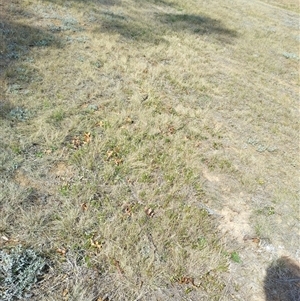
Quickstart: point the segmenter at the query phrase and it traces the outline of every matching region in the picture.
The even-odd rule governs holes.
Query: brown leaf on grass
[[[134,122],[130,117],[129,115],[125,120],[126,123],[129,124],[133,124]]]
[[[65,288],[62,293],[62,296],[65,297],[69,294],[69,292],[67,288]]]
[[[176,131],[174,126],[170,125],[169,125],[167,129],[167,134],[170,134],[171,135],[175,133]]]
[[[78,138],[77,136],[72,139],[72,144],[75,149],[77,149],[82,145],[82,141],[81,143],[79,136]]]
[[[71,143],[75,149],[77,149],[83,145],[85,144],[89,144],[91,142],[92,136],[91,138],[91,133],[89,132],[85,132],[87,133],[84,133],[83,137],[76,136],[72,139]]]
[[[52,150],[50,149],[48,149],[43,152],[48,155],[52,153]]]
[[[109,298],[107,296],[103,298],[101,297],[100,297],[95,301],[109,301]]]
[[[108,152],[107,150],[107,160],[108,160],[114,155],[114,151],[113,150],[109,150]]]
[[[55,251],[58,253],[63,256],[65,256],[66,252],[66,249],[64,248],[59,248]]]
[[[84,143],[87,144],[91,142],[91,133],[89,132],[87,133],[85,133],[84,136]]]
[[[116,165],[119,165],[123,163],[123,160],[120,156],[120,152],[118,147],[113,148],[115,149],[109,150],[107,152],[107,158],[106,160],[108,161],[113,160]]]
[[[82,211],[86,211],[88,208],[87,204],[86,203],[82,203],[81,206]]]
[[[252,242],[257,243],[257,244],[260,243],[260,238],[256,237],[253,237],[252,240]]]
[[[129,217],[132,215],[132,206],[130,204],[126,204],[123,206],[123,210],[122,208],[123,213]]]
[[[155,214],[153,209],[146,207],[145,210],[146,215],[152,218],[154,215]]]
[[[253,236],[245,235],[243,239],[245,241],[243,242],[250,241],[251,241],[257,244],[259,244],[261,240],[259,237],[255,236]]]
[[[96,123],[95,126],[103,127],[104,124],[103,121],[100,121]]]
[[[91,246],[97,248],[99,252],[102,248],[102,244],[95,240],[91,239],[90,238],[90,242]]]
[[[123,163],[123,160],[120,158],[118,158],[114,160],[116,165],[119,165]]]
[[[192,277],[183,276],[179,278],[178,282],[181,284],[190,284],[196,287],[198,286],[195,283],[195,281],[193,277]]]

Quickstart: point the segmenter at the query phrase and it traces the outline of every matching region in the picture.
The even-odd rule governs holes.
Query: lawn
[[[264,300],[264,280],[268,266],[283,255],[299,260],[299,31],[299,4],[293,0],[280,1],[132,0],[14,0],[0,2],[0,121],[1,125],[0,240],[0,299],[104,301],[133,300]]]

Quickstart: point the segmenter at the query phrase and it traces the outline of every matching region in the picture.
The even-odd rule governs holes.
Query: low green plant
[[[0,299],[3,301],[8,301],[13,300],[16,298],[22,299],[25,294],[29,292],[33,284],[37,283],[38,279],[44,274],[47,269],[47,264],[46,259],[41,256],[31,249],[23,249],[20,245],[9,252],[1,250],[0,253]]]
[[[231,260],[235,262],[236,263],[241,263],[241,259],[239,255],[235,250],[234,252],[232,252],[230,256]]]

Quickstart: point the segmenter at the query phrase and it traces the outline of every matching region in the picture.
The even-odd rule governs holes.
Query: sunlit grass
[[[0,83],[2,145],[0,233],[6,238],[0,242],[2,249],[17,244],[24,244],[46,253],[52,263],[50,274],[44,283],[53,282],[52,287],[41,286],[47,300],[66,298],[77,300],[151,300],[158,297],[167,300],[217,300],[232,293],[228,283],[229,264],[242,262],[239,251],[226,250],[226,243],[233,237],[224,237],[217,231],[219,212],[227,206],[242,210],[239,203],[231,204],[241,196],[252,202],[249,223],[255,233],[276,240],[287,231],[287,226],[275,224],[280,214],[291,224],[295,219],[298,155],[297,85],[298,49],[296,18],[272,14],[268,6],[249,3],[244,4],[170,1],[41,1],[23,1],[19,9],[13,4],[4,6],[3,15]],[[295,239],[288,239],[285,247],[293,251]],[[292,2],[286,2],[286,6],[293,8]]]

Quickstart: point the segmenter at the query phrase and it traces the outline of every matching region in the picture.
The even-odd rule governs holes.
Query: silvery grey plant
[[[33,284],[37,282],[39,277],[40,277],[44,274],[47,267],[47,263],[45,258],[38,254],[32,249],[24,249],[20,246],[18,246],[9,252],[1,250],[0,253],[0,299],[3,301],[9,301],[26,297],[31,295],[27,293],[29,292]]]

